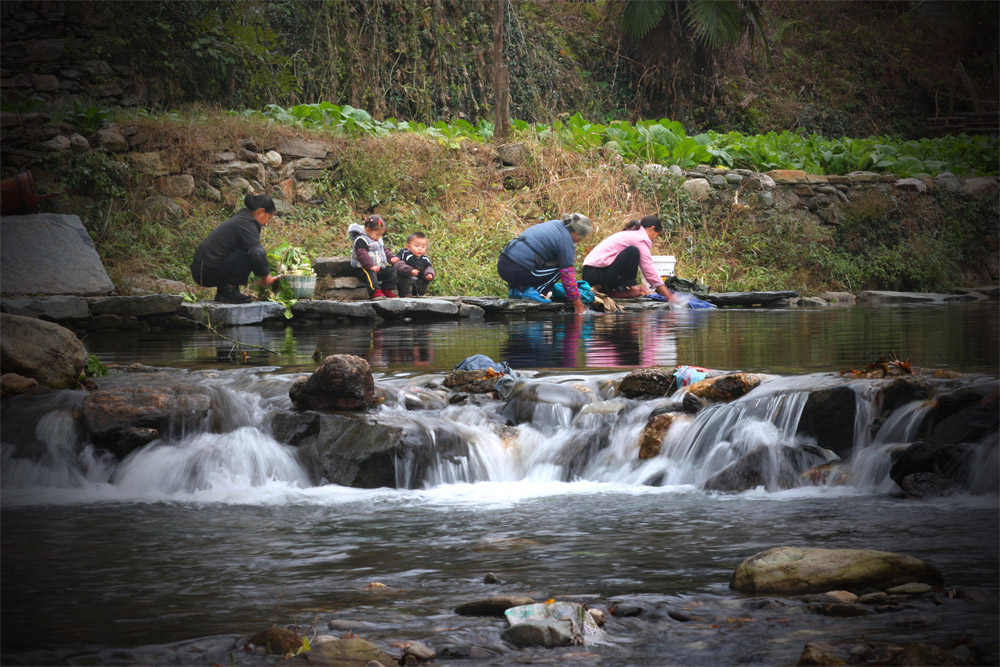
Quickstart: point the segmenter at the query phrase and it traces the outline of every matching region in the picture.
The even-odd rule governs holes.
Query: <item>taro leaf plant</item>
[[[108,124],[109,111],[94,106],[84,107],[79,101],[73,100],[73,111],[68,114],[66,119],[71,124],[79,131],[84,134],[91,134],[102,128]]]
[[[589,122],[578,113],[549,125],[510,119],[514,135],[531,136],[541,142],[554,141],[574,150],[583,152],[601,148],[618,152],[626,162],[675,164],[685,169],[701,164],[729,168],[737,166],[760,171],[776,169],[799,169],[818,174],[843,174],[863,170],[890,172],[902,176],[925,174],[934,176],[946,170],[960,176],[978,173],[996,174],[999,141],[996,136],[949,136],[906,141],[886,136],[863,138],[844,137],[828,139],[820,135],[785,131],[754,135],[710,131],[692,136],[687,135],[680,122],[666,118],[629,122],[616,119],[605,125]],[[449,124],[440,120],[429,126],[416,121],[376,120],[360,109],[323,102],[317,104],[304,104],[285,109],[277,105],[268,105],[262,112],[246,111],[242,115],[267,118],[275,122],[328,131],[337,136],[386,135],[396,132],[410,132],[429,137],[450,148],[456,148],[463,139],[481,143],[492,140],[494,126],[484,120],[475,125],[459,118]]]

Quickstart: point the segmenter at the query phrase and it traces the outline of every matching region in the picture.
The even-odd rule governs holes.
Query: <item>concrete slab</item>
[[[974,301],[978,298],[970,294],[913,293],[909,292],[881,291],[865,291],[860,293],[857,298],[859,304],[873,305],[884,304],[929,304],[953,302]]]
[[[320,300],[300,300],[293,306],[292,310],[294,317],[303,317],[309,319],[342,318],[372,320],[379,319],[379,315],[377,314],[370,301],[342,301]]]
[[[774,291],[772,292],[733,292],[709,294],[701,299],[720,307],[730,307],[735,306],[752,307],[756,306],[763,307],[779,307],[787,305],[787,300],[799,296],[796,291]]]
[[[197,303],[181,303],[177,313],[193,320],[204,323],[210,322],[215,326],[259,324],[267,320],[284,319],[285,307],[275,302],[255,302],[244,304],[227,304],[211,302],[201,302]]]
[[[386,319],[419,318],[425,319],[446,318],[454,318],[459,314],[459,308],[455,303],[445,300],[425,298],[399,298],[395,299],[376,300],[372,302],[372,306],[378,314]]]
[[[89,300],[90,313],[95,316],[106,314],[141,317],[156,315],[165,315],[174,314],[183,301],[183,297],[179,295],[156,294],[156,295],[122,296],[101,297]]]

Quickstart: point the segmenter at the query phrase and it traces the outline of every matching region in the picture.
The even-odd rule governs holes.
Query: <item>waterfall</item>
[[[841,466],[828,483],[846,483],[863,492],[881,494],[900,491],[889,475],[893,453],[926,436],[935,401],[905,403],[886,416],[878,415],[878,393],[871,382],[850,383],[855,403],[852,441],[844,463],[801,431],[803,415],[812,392],[846,383],[831,374],[774,378],[732,402],[707,405],[695,414],[684,413],[686,388],[669,397],[641,400],[616,396],[616,376],[574,375],[522,378],[506,402],[485,397],[451,406],[440,375],[380,379],[378,388],[388,400],[364,418],[402,428],[405,437],[388,448],[396,489],[421,489],[468,484],[607,484],[616,486],[724,490],[733,478],[741,484],[736,490],[758,487],[771,491],[821,482],[800,478],[803,471],[826,464]],[[85,392],[54,392],[51,396],[6,398],[2,445],[2,486],[5,502],[41,489],[78,489],[88,499],[234,499],[309,487],[316,472],[301,461],[296,447],[279,442],[270,435],[270,415],[276,410],[295,415],[287,395],[292,376],[211,373],[195,379],[211,393],[212,409],[200,432],[166,433],[120,460],[89,443],[79,414]],[[997,432],[993,432],[975,449],[966,486],[984,493],[997,490]],[[654,456],[639,459],[640,440],[653,416],[676,413]]]
[[[295,459],[293,448],[280,444],[254,427],[242,427],[226,434],[204,433],[195,435],[174,443],[156,441],[129,455],[118,468],[110,481],[127,497],[164,497],[208,491],[225,494],[231,491],[263,486],[271,482],[281,482],[302,487],[309,486],[308,478]]]
[[[918,433],[923,429],[931,404],[923,402],[915,402],[902,406],[889,415],[874,439],[870,436],[873,418],[872,402],[858,394],[855,446],[851,467],[854,486],[868,488],[881,493],[886,493],[894,490],[895,484],[889,477],[889,471],[891,467],[891,456],[894,450],[904,448],[914,441]]]

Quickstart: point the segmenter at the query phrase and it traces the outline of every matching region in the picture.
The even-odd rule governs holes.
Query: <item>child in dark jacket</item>
[[[382,239],[386,230],[386,225],[380,215],[370,215],[365,219],[364,226],[354,223],[349,226],[348,233],[352,241],[351,264],[358,270],[358,276],[368,290],[370,298],[396,298],[397,271],[390,268],[395,264],[399,263],[401,259],[387,250]]]
[[[428,284],[435,278],[430,258],[426,254],[428,243],[427,236],[421,232],[415,232],[408,235],[405,247],[397,252],[401,261],[396,266],[398,276],[399,292],[401,296],[424,296],[427,292]]]

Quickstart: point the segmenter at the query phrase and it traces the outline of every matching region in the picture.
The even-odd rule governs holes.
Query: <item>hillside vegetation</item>
[[[950,170],[958,174],[997,173],[997,137],[923,137],[927,117],[971,105],[966,87],[956,84],[955,64],[962,63],[980,100],[995,106],[998,3],[764,2],[770,64],[746,41],[691,59],[692,43],[673,43],[662,29],[641,40],[627,39],[615,17],[616,2],[506,2],[504,59],[511,73],[511,105],[516,140],[526,145],[527,160],[514,171],[499,170],[491,143],[493,93],[489,4],[456,0],[325,2],[249,0],[238,5],[198,0],[189,2],[66,3],[67,51],[111,62],[133,103],[115,107],[91,98],[30,100],[4,90],[4,110],[43,110],[55,121],[90,136],[108,122],[136,127],[173,167],[206,183],[215,154],[248,139],[266,149],[284,135],[332,137],[339,160],[336,172],[317,184],[316,198],[289,211],[264,236],[265,246],[288,240],[315,257],[347,253],[346,226],[373,209],[386,217],[393,246],[417,228],[427,231],[440,276],[437,293],[504,293],[494,268],[498,250],[524,227],[569,211],[585,212],[600,226],[591,245],[633,218],[657,211],[668,224],[655,252],[678,256],[678,274],[708,283],[715,291],[789,289],[808,294],[830,289],[893,288],[931,290],[992,281],[989,258],[997,253],[997,202],[974,202],[944,193],[934,198],[867,196],[846,204],[841,225],[824,227],[808,216],[735,201],[694,204],[676,182],[651,179],[629,164],[711,165],[764,171],[787,167],[834,174],[867,168],[911,176]],[[51,210],[81,214],[113,279],[126,292],[147,276],[190,282],[187,268],[196,243],[239,205],[239,193],[228,191],[220,204],[201,191],[182,201],[183,219],[157,222],[147,218],[138,203],[158,190],[156,179],[124,167],[108,153],[71,152],[29,158],[43,190],[63,194],[43,204]]]
[[[284,242],[303,247],[311,257],[349,254],[346,226],[375,210],[388,221],[390,245],[400,247],[407,233],[421,229],[429,235],[438,276],[432,291],[439,294],[503,294],[506,289],[495,273],[496,258],[504,244],[529,225],[572,211],[583,211],[597,223],[599,232],[580,246],[580,258],[595,243],[631,219],[658,212],[667,227],[654,252],[678,257],[677,274],[707,283],[717,291],[795,290],[806,295],[830,289],[856,291],[868,288],[943,290],[951,286],[990,283],[989,256],[996,253],[996,201],[971,200],[944,192],[932,198],[873,193],[847,203],[840,225],[825,226],[803,211],[767,208],[752,198],[691,202],[679,179],[657,178],[628,164],[617,152],[566,144],[550,131],[544,136],[529,127],[517,135],[527,154],[516,169],[501,169],[493,145],[481,139],[403,131],[332,136],[330,132],[279,124],[262,117],[203,112],[198,115],[162,119],[145,116],[118,119],[148,135],[165,160],[199,179],[209,179],[214,156],[249,139],[262,148],[278,145],[282,137],[316,135],[333,142],[337,168],[315,183],[314,198],[288,209],[262,235],[266,248]],[[181,201],[185,213],[181,219],[150,218],[140,203],[158,190],[158,179],[140,173],[99,152],[56,154],[39,162],[36,175],[51,189],[62,189],[65,196],[44,202],[51,210],[81,214],[113,279],[124,292],[142,286],[147,276],[184,281],[195,292],[187,270],[196,244],[217,224],[239,208],[242,194],[235,190],[224,191],[225,203],[212,202],[204,189]]]
[[[759,3],[771,59],[747,41],[706,51],[688,36],[669,29],[667,20],[640,40],[627,37],[617,17],[625,0],[564,1],[510,0],[504,3],[504,60],[510,72],[511,116],[530,122],[549,122],[578,113],[595,122],[662,117],[681,122],[690,135],[709,130],[750,134],[800,130],[829,137],[883,135],[921,138],[929,116],[973,109],[969,93],[954,71],[960,62],[986,111],[997,110],[1000,4],[990,0],[954,2],[914,1],[877,2],[783,1]],[[66,2],[61,24],[48,25],[51,33],[66,36],[65,55],[110,63],[93,95],[105,95],[115,81],[124,92],[123,105],[165,111],[192,103],[235,109],[329,101],[368,110],[374,117],[431,122],[441,119],[493,120],[491,3],[454,0],[319,2],[312,0],[245,0],[237,4],[212,0],[128,0],[110,3]],[[16,61],[20,21],[4,22],[4,62]],[[15,103],[32,94],[27,88],[4,88],[4,103]],[[67,102],[66,94],[42,95],[50,105]],[[669,3],[668,16],[681,15],[684,3]],[[101,104],[79,92],[80,102]],[[29,64],[41,72],[44,63]]]

